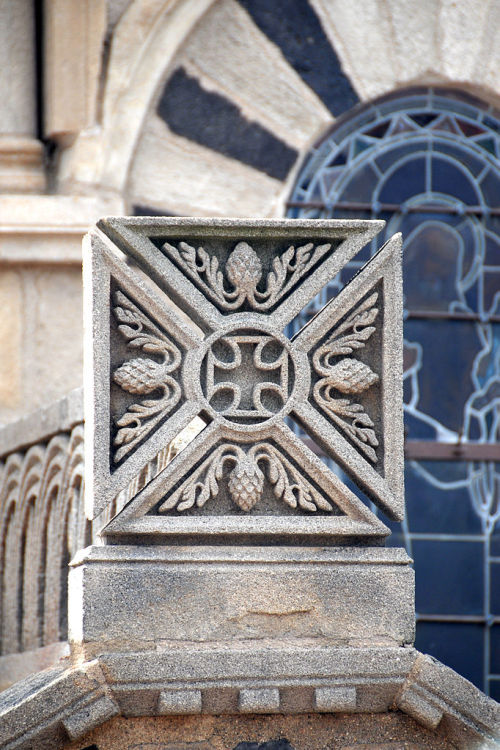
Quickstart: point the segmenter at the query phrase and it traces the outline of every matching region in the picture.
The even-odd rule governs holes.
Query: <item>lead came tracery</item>
[[[387,235],[400,230],[404,237],[405,317],[405,414],[407,437],[406,493],[409,517],[400,530],[409,553],[416,561],[420,645],[456,668],[498,698],[500,694],[500,541],[499,367],[500,327],[500,170],[500,117],[494,109],[455,91],[415,90],[384,98],[346,118],[314,149],[302,167],[289,204],[288,215],[299,217],[375,217],[387,219]],[[341,287],[371,253],[353,260],[313,304],[314,310]],[[434,598],[424,580],[433,580]],[[456,572],[447,579],[442,574],[447,568]],[[467,638],[471,648],[458,647]]]

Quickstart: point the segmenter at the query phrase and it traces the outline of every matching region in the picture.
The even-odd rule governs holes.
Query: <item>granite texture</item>
[[[279,517],[279,536],[300,539],[303,527],[313,529],[316,516],[318,542],[384,537],[388,530],[294,435],[287,420],[298,422],[328,454],[338,461],[390,518],[403,518],[401,359],[402,355],[400,237],[392,238],[345,289],[291,341],[282,330],[315,295],[382,227],[381,222],[337,221],[194,220],[165,218],[103,219],[88,240],[85,263],[88,381],[94,384],[86,390],[87,438],[94,451],[87,465],[88,515],[99,515],[132,477],[198,415],[208,424],[178,460],[171,463],[103,533],[111,540],[168,535],[217,533],[231,542],[235,533],[265,540],[266,528],[276,542],[270,517]],[[120,258],[124,252],[140,270],[127,267]]]
[[[49,669],[19,683],[0,694],[0,746],[5,750],[59,749],[80,750],[96,744],[100,750],[144,749],[150,743],[160,750],[187,747],[223,750],[243,742],[264,742],[286,738],[294,747],[324,750],[335,740],[335,747],[419,750],[429,749],[492,750],[500,743],[499,706],[451,670],[410,648],[366,648],[282,645],[279,649],[262,642],[256,651],[234,643],[218,651],[210,647],[172,648],[132,654],[103,654],[97,659],[74,667]],[[415,709],[414,693],[433,709]],[[226,680],[218,681],[221,662],[226,664]],[[263,662],[268,670],[266,680],[261,680]],[[280,715],[259,717],[260,710]],[[174,710],[176,717],[164,716]],[[196,716],[181,715],[196,712]]]
[[[388,548],[362,548],[234,547],[176,546],[130,547],[123,544],[88,548],[71,563],[69,608],[71,613],[69,637],[74,649],[89,656],[107,651],[148,651],[154,643],[181,647],[190,643],[211,644],[215,648],[239,640],[256,649],[262,638],[275,642],[277,649],[284,639],[299,643],[313,640],[320,645],[377,645],[396,646],[414,642],[414,603],[413,574],[405,550]],[[227,663],[221,662],[217,679],[225,680]],[[267,666],[263,666],[262,678],[267,680]]]
[[[49,405],[35,411],[14,422],[3,426],[0,432],[0,457],[6,456],[10,453],[21,450],[38,442],[46,441],[58,433],[69,432],[77,425],[83,422],[83,390],[79,388],[69,392],[67,396]]]

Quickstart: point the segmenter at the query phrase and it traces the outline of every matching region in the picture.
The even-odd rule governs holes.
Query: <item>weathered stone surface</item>
[[[403,745],[411,750],[494,749],[500,739],[497,704],[451,670],[409,648],[367,648],[308,646],[298,647],[292,642],[277,644],[262,640],[258,649],[250,651],[245,645],[233,643],[218,649],[210,646],[175,648],[128,654],[103,654],[99,659],[68,669],[51,669],[17,684],[0,695],[0,744],[6,750],[21,750],[65,748],[75,750],[96,744],[102,750],[137,750],[137,744],[170,749],[187,746],[198,750],[203,742],[209,750],[235,746],[240,742],[267,742],[286,737],[293,747],[321,750],[335,739],[335,747],[396,750]],[[420,724],[399,712],[389,711],[409,690],[420,694],[425,684],[426,700],[441,708],[444,717],[435,729],[428,729],[429,722],[419,717]],[[247,716],[239,698],[242,694],[254,699],[274,700],[273,710],[287,715],[272,717]],[[356,691],[356,705],[345,706],[343,713],[325,712],[316,705],[314,695],[333,696],[351,696]],[[169,718],[157,716],[162,707],[173,708],[173,695],[181,696],[176,708],[201,706],[202,715]],[[258,682],[265,662],[267,671],[266,685]],[[107,721],[105,717],[120,714],[130,718]],[[225,664],[225,680],[220,680],[220,663]],[[69,742],[69,737],[79,735],[78,744]],[[222,714],[233,714],[228,720]]]
[[[202,695],[200,690],[163,690],[160,694],[158,702],[158,714],[200,714],[202,707]]]
[[[3,270],[0,274],[0,304],[2,311],[0,322],[0,344],[2,355],[0,362],[0,403],[9,404],[13,408],[18,407],[21,397],[21,388],[20,377],[22,366],[22,323],[21,319],[22,301],[22,287],[20,275],[16,271],[8,270]]]
[[[160,474],[106,530],[108,537],[171,534],[173,529],[203,535],[212,527],[222,533],[261,534],[273,525],[257,516],[280,516],[282,534],[297,534],[305,513],[320,516],[323,534],[332,538],[385,535],[379,521],[296,439],[286,421],[289,416],[311,433],[326,452],[340,462],[391,517],[402,518],[401,298],[400,239],[394,237],[338,297],[291,341],[282,334],[283,328],[381,227],[375,222],[222,221],[173,219],[105,219],[98,225],[114,244],[97,231],[91,237],[86,266],[87,309],[93,309],[87,345],[87,368],[94,385],[87,395],[87,425],[94,452],[88,470],[89,513],[98,515],[131,477],[198,414],[209,424],[177,461]],[[119,250],[132,257],[144,275],[140,276],[119,261]],[[162,292],[167,292],[179,309],[166,305]],[[184,312],[195,325],[185,325]]]
[[[303,716],[255,715],[204,717],[160,717],[148,719],[116,719],[86,736],[87,747],[94,744],[101,750],[184,750],[323,750],[328,747],[343,750],[429,750],[453,750],[453,747],[443,734],[429,731],[415,723],[412,719],[398,712],[383,715],[329,715],[323,714]],[[67,744],[63,750],[82,750],[82,742]]]
[[[131,547],[119,545],[90,548],[74,561],[70,577],[70,640],[88,654],[119,650],[128,651],[150,649],[152,643],[179,644],[193,642],[228,642],[234,639],[256,642],[260,639],[311,639],[331,645],[397,645],[412,642],[414,633],[413,576],[404,550],[388,548],[331,548],[319,549],[276,547]]]
[[[91,703],[74,712],[62,721],[66,731],[71,739],[77,739],[82,737],[88,732],[100,725],[119,713],[119,710],[115,702],[106,695],[102,695]]]
[[[83,390],[79,388],[68,393],[65,397],[14,422],[6,425],[0,431],[0,456],[5,456],[12,452],[21,450],[36,443],[46,441],[58,433],[70,431],[78,424],[83,423]]]
[[[280,691],[276,688],[251,688],[241,690],[239,694],[239,708],[242,713],[251,713],[255,714],[262,713],[274,713],[280,709]]]
[[[316,707],[318,711],[327,712],[335,712],[352,711],[356,709],[356,689],[353,687],[328,687],[326,688],[316,688],[314,698]]]
[[[485,732],[500,739],[500,705],[475,688],[472,684],[449,668],[429,656],[420,655],[412,669],[396,700],[398,706],[425,725],[431,727],[436,726],[444,714],[450,738],[459,745]]]
[[[60,747],[65,739],[79,737],[118,713],[117,705],[108,694],[102,673],[96,661],[71,669],[56,668],[42,672],[18,683],[2,693],[0,699],[0,746],[5,749],[41,747]],[[66,731],[62,729],[61,724],[65,727]]]
[[[2,637],[1,654],[9,654],[32,650],[66,639],[67,603],[66,579],[61,577],[61,571],[66,565],[66,555],[71,556],[88,543],[89,529],[83,511],[83,425],[77,423],[70,431],[70,426],[79,413],[77,395],[75,404],[71,399],[29,418],[18,427],[9,428],[0,449],[11,451],[0,464],[0,531],[4,549],[0,615],[0,626]],[[24,446],[29,430],[33,427],[35,444]]]
[[[94,197],[50,195],[2,195],[0,199],[0,302],[4,313],[0,327],[0,338],[2,353],[0,368],[0,423],[7,423],[20,418],[32,411],[66,395],[69,390],[82,386],[83,345],[82,324],[81,239],[98,216],[111,211],[120,213],[121,201]],[[0,152],[0,173],[2,156]]]
[[[13,684],[35,673],[56,665],[60,660],[69,656],[69,644],[65,641],[60,641],[39,648],[33,651],[28,651],[2,656],[0,658],[0,692],[5,690]]]

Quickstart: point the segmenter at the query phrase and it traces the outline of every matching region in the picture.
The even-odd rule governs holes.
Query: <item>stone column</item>
[[[36,52],[34,4],[31,0],[0,0],[0,93],[2,100],[0,111],[0,192],[19,193],[44,191],[45,186],[45,177],[43,169],[43,146],[36,137]]]

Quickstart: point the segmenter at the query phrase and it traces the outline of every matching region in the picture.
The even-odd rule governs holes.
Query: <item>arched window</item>
[[[500,696],[500,152],[500,114],[478,100],[452,90],[413,89],[355,108],[338,120],[324,139],[312,149],[301,169],[288,205],[288,216],[306,218],[386,218],[385,239],[400,230],[404,236],[406,480],[407,519],[400,527],[393,525],[392,545],[404,543],[416,566],[417,647],[450,665],[498,700]],[[336,292],[381,245],[381,235],[323,293],[322,303]],[[294,324],[303,325],[308,311]]]

